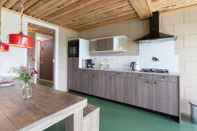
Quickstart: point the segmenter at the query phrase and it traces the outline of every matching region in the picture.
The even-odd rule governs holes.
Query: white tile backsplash
[[[139,44],[139,56],[94,56],[90,57],[95,61],[96,64],[108,65],[113,69],[126,69],[130,68],[130,62],[132,62],[134,61],[138,63],[140,68],[154,68],[167,69],[171,72],[176,73],[178,73],[178,57],[175,52],[175,45],[176,41],[170,40],[166,41],[153,41],[150,43],[145,42]],[[160,60],[158,62],[154,62],[152,59],[152,57],[156,57]]]
[[[139,45],[140,66],[143,68],[154,68],[167,69],[171,72],[178,72],[178,57],[175,52],[175,49],[176,41],[172,40],[168,41],[162,41],[156,40],[158,41],[153,41],[150,43],[143,43]],[[160,60],[156,62],[155,63],[152,59],[152,57],[156,57]]]
[[[95,59],[94,60],[96,64],[102,64],[104,65],[109,64],[110,66],[110,68],[117,69],[128,69],[130,64],[130,62],[134,61],[138,62],[139,58],[139,56],[95,56],[91,58]]]

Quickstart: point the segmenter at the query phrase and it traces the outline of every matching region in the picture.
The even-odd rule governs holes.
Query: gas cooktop
[[[142,71],[140,72],[147,72],[160,73],[169,73],[169,70],[165,69],[161,69],[151,68],[145,68],[140,70]]]

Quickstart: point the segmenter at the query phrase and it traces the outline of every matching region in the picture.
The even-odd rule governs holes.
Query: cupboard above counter
[[[92,55],[94,55],[102,53],[102,54],[105,53],[118,53],[125,52],[127,51],[126,46],[128,44],[128,40],[127,36],[113,36],[111,37],[107,37],[94,39],[90,40],[90,48],[89,48],[91,56]]]

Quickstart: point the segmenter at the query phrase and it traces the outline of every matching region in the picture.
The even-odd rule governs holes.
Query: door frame
[[[54,67],[53,71],[54,75],[53,76],[54,84],[53,88],[57,90],[64,91],[66,90],[64,89],[62,89],[60,85],[60,82],[58,81],[60,72],[58,71],[59,61],[59,38],[58,40],[59,36],[59,27],[55,25],[42,21],[38,21],[37,19],[29,20],[28,18],[27,23],[27,28],[28,29],[30,23],[31,24],[32,24],[40,26],[46,28],[50,28],[48,29],[54,30],[54,35],[55,33],[54,38],[54,61],[53,65],[54,63],[53,69]],[[29,63],[27,63],[28,61],[26,60],[27,65]],[[27,32],[28,33],[29,33],[28,30],[27,29]]]

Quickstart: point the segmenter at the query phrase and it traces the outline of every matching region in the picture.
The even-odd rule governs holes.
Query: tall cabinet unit
[[[71,40],[69,41],[68,42],[68,89],[76,90],[77,91],[81,91],[79,78],[80,78],[79,75],[80,73],[78,65],[79,67],[79,40]]]

